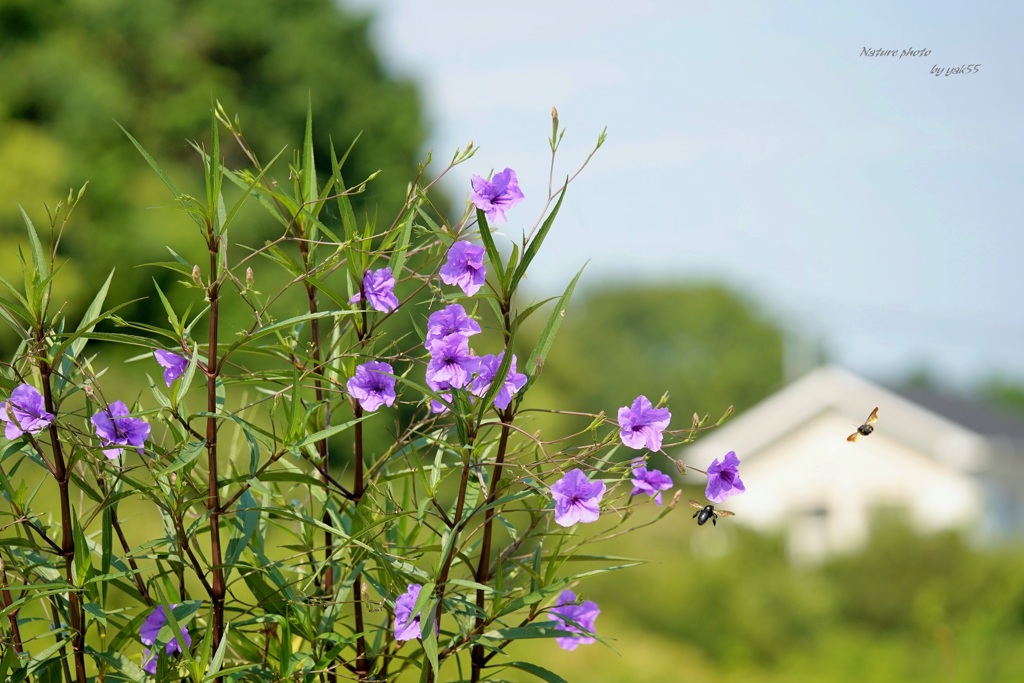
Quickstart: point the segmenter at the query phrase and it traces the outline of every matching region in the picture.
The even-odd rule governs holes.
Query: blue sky
[[[950,382],[964,384],[992,374],[1024,382],[1024,276],[1020,189],[1024,176],[1024,107],[1019,70],[1024,66],[1024,8],[1014,3],[974,8],[965,3],[674,2],[658,0],[611,3],[557,0],[504,3],[359,0],[348,4],[375,11],[374,35],[389,68],[419,81],[434,134],[430,145],[439,161],[472,138],[482,150],[456,174],[452,192],[468,190],[470,175],[514,167],[527,197],[503,227],[513,236],[533,225],[546,197],[550,106],[557,106],[567,134],[556,165],[556,176],[572,172],[607,125],[608,141],[574,185],[529,284],[538,294],[553,293],[589,258],[585,280],[722,280],[744,293],[802,339],[823,343],[837,363],[875,379],[895,380],[914,368],[928,367]],[[928,55],[900,57],[861,56],[863,48],[930,50]],[[980,64],[975,73],[945,75],[946,68]]]

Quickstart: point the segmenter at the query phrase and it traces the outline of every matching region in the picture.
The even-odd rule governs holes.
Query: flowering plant
[[[570,181],[549,192],[536,225],[509,248],[499,250],[488,221],[514,220],[524,193],[513,170],[472,178],[466,212],[454,222],[432,212],[428,195],[439,178],[473,158],[474,148],[461,149],[435,179],[415,178],[404,205],[389,227],[358,218],[350,199],[370,181],[345,186],[337,153],[323,176],[313,156],[311,119],[292,165],[261,164],[238,126],[218,105],[209,148],[197,147],[207,194],[201,199],[182,193],[141,143],[128,136],[196,226],[209,260],[197,265],[177,256],[159,266],[180,277],[181,291],[153,293],[170,326],[158,328],[122,319],[107,303],[113,273],[76,326],[61,320],[50,291],[58,263],[55,243],[44,247],[32,222],[26,221],[31,252],[21,290],[5,282],[0,314],[25,340],[0,377],[0,419],[6,424],[0,476],[6,519],[0,538],[0,604],[6,648],[0,675],[49,681],[184,679],[195,681],[383,681],[417,669],[425,681],[450,680],[456,667],[475,681],[510,666],[556,681],[558,675],[506,657],[512,642],[547,637],[569,650],[594,641],[598,605],[586,599],[586,582],[564,562],[587,541],[573,536],[583,523],[627,524],[629,508],[673,487],[673,480],[630,449],[656,451],[690,441],[707,423],[672,431],[670,410],[641,396],[619,410],[617,425],[600,414],[585,416],[598,438],[581,449],[531,435],[523,407],[555,339],[580,273],[549,308],[519,302],[519,286],[555,221]],[[110,347],[133,348],[136,376],[147,377],[148,392],[128,390],[102,375]],[[249,249],[235,219],[248,206],[273,213],[282,234]],[[235,138],[252,166],[227,169],[221,159],[220,130]],[[714,473],[715,494],[743,488],[730,459]],[[51,235],[61,234],[82,192],[50,214]],[[542,331],[530,345],[519,331],[530,316],[545,316]],[[232,327],[226,309],[246,310],[246,324]],[[553,156],[563,135],[555,113],[550,145]],[[585,575],[622,568],[613,561]]]

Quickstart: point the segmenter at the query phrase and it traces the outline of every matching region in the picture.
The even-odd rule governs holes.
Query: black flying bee
[[[878,420],[878,407],[875,407],[868,417],[864,424],[860,425],[854,433],[850,435],[847,439],[850,442],[855,442],[862,436],[869,436],[874,430],[873,424]]]
[[[736,515],[733,512],[720,509],[716,510],[713,504],[709,504],[705,505],[693,499],[689,499],[690,506],[699,510],[692,516],[697,519],[698,525],[703,525],[710,519],[714,525],[717,525],[717,519],[719,516],[726,517]]]

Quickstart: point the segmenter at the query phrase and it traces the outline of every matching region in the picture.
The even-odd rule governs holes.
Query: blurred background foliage
[[[720,415],[732,404],[738,410],[750,407],[781,386],[783,357],[781,330],[758,314],[753,305],[737,294],[718,284],[689,284],[625,285],[621,283],[590,290],[568,316],[545,369],[549,381],[559,386],[572,388],[558,405],[570,410],[603,409],[613,415],[624,399],[656,391],[668,391],[675,418],[687,422],[692,413]],[[656,403],[660,395],[647,396]]]
[[[131,265],[167,259],[168,246],[189,260],[203,258],[188,219],[168,208],[175,202],[114,122],[128,129],[184,189],[200,177],[198,157],[188,142],[208,140],[213,100],[241,118],[244,131],[264,161],[301,138],[308,104],[312,100],[316,156],[329,161],[329,134],[341,150],[360,136],[345,166],[348,185],[383,170],[355,204],[360,215],[390,222],[419,163],[427,133],[415,84],[385,73],[368,37],[368,17],[351,13],[331,0],[153,0],[0,0],[0,200],[0,276],[19,282],[18,248],[24,233],[20,203],[46,238],[46,210],[88,181],[89,188],[61,245],[62,267],[55,294],[73,321],[112,268],[117,268],[114,302],[144,298],[124,316],[161,325],[162,309],[147,303],[154,278],[171,294],[176,288],[166,271]],[[566,652],[543,640],[516,646],[521,654],[574,680],[855,681],[1024,681],[1024,557],[1019,549],[978,550],[958,535],[916,536],[902,527],[879,527],[866,550],[814,567],[791,567],[778,538],[756,535],[733,523],[697,529],[686,510],[675,510],[668,522],[608,543],[607,553],[653,559],[652,563],[595,579],[578,591],[602,605],[597,630],[609,643]],[[574,302],[529,405],[612,414],[641,392],[656,402],[667,391],[678,427],[694,412],[716,418],[731,404],[743,411],[782,385],[784,331],[743,295],[713,283],[637,284],[603,283]],[[980,392],[992,401],[1024,412],[1021,389],[993,379]],[[237,241],[257,246],[279,229],[256,210]],[[535,425],[561,436],[587,425],[569,416],[545,415]],[[138,372],[117,364],[105,380],[138,384]],[[223,144],[229,167],[244,165],[236,146]],[[18,340],[2,329],[0,351],[9,356]],[[521,358],[538,331],[525,328],[518,345]],[[649,505],[636,513],[638,520],[656,511]]]
[[[0,91],[0,239],[13,248],[24,231],[16,204],[23,205],[40,228],[46,225],[43,203],[51,206],[88,181],[86,199],[76,211],[74,228],[63,239],[60,255],[68,259],[61,276],[69,292],[65,313],[74,319],[112,268],[118,267],[118,293],[152,292],[151,277],[167,285],[170,274],[131,265],[168,260],[167,246],[192,261],[202,257],[190,223],[173,210],[151,210],[174,205],[173,199],[116,125],[120,124],[142,143],[186,193],[199,194],[187,181],[201,178],[198,156],[188,142],[209,139],[211,105],[217,99],[229,113],[239,113],[247,139],[254,140],[264,162],[302,137],[309,101],[317,125],[314,147],[319,162],[329,169],[329,132],[347,137],[334,143],[343,151],[361,134],[346,164],[346,179],[351,185],[378,170],[384,171],[366,195],[355,199],[356,212],[377,211],[389,218],[397,212],[416,169],[426,133],[414,84],[385,74],[367,34],[369,18],[341,10],[333,0],[239,0],[228,3],[211,0],[0,0],[0,57],[5,86]],[[249,215],[247,245],[277,236],[278,228],[262,211]],[[18,276],[17,249],[6,248],[0,261],[0,276]],[[141,305],[125,313],[148,322],[161,315],[159,308]],[[243,165],[237,145],[223,144],[229,166]],[[8,351],[13,341],[6,330],[0,340]]]
[[[567,653],[542,640],[519,644],[511,654],[559,672],[569,680],[655,682],[704,679],[721,683],[762,682],[960,682],[1024,680],[1024,548],[977,549],[967,534],[920,535],[893,520],[878,523],[865,549],[807,567],[789,563],[782,537],[756,534],[728,520],[715,527],[697,527],[685,504],[656,525],[602,544],[606,554],[649,559],[650,563],[583,581],[576,589],[585,599],[594,599],[602,610],[595,627],[608,646],[593,644]],[[658,512],[650,506],[636,511],[634,521],[641,523]],[[510,671],[509,680],[529,680]]]

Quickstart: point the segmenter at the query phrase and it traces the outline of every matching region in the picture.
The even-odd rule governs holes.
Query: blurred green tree
[[[1024,416],[1024,384],[1002,377],[990,377],[980,383],[976,391],[987,404],[1015,416]]]
[[[755,310],[752,304],[720,285],[670,284],[649,286],[616,284],[588,293],[578,306],[569,310],[558,340],[544,370],[559,379],[548,384],[559,387],[561,395],[553,404],[572,410],[604,410],[611,416],[641,393],[656,403],[664,391],[669,391],[674,427],[685,428],[693,412],[718,418],[731,404],[738,410],[749,407],[779,387],[783,379],[783,332]]]
[[[330,165],[329,134],[342,151],[361,133],[365,133],[346,161],[346,179],[351,185],[379,169],[384,172],[355,203],[357,211],[391,220],[405,196],[405,180],[414,174],[425,133],[417,92],[411,82],[390,77],[383,69],[368,36],[369,18],[344,10],[336,0],[151,0],[0,0],[0,61],[5,83],[0,95],[0,237],[8,247],[17,244],[25,232],[17,206],[21,203],[45,236],[44,202],[50,207],[86,182],[91,184],[60,247],[67,260],[61,280],[70,283],[64,313],[73,318],[111,269],[120,264],[167,260],[166,245],[191,259],[190,222],[174,211],[149,209],[173,205],[161,183],[114,122],[127,128],[176,180],[183,165],[196,166],[200,160],[188,142],[209,136],[209,109],[216,99],[230,115],[239,114],[248,139],[258,146],[264,163],[303,132],[308,102],[318,124],[314,146],[319,164]],[[167,271],[124,268],[117,273],[117,290],[124,299],[152,293],[150,278],[168,279]],[[278,228],[254,211],[243,242],[256,245]],[[19,279],[17,251],[7,248],[0,260],[0,275]],[[224,144],[228,165],[238,167],[238,146]],[[139,306],[125,314],[145,321],[148,309]]]

